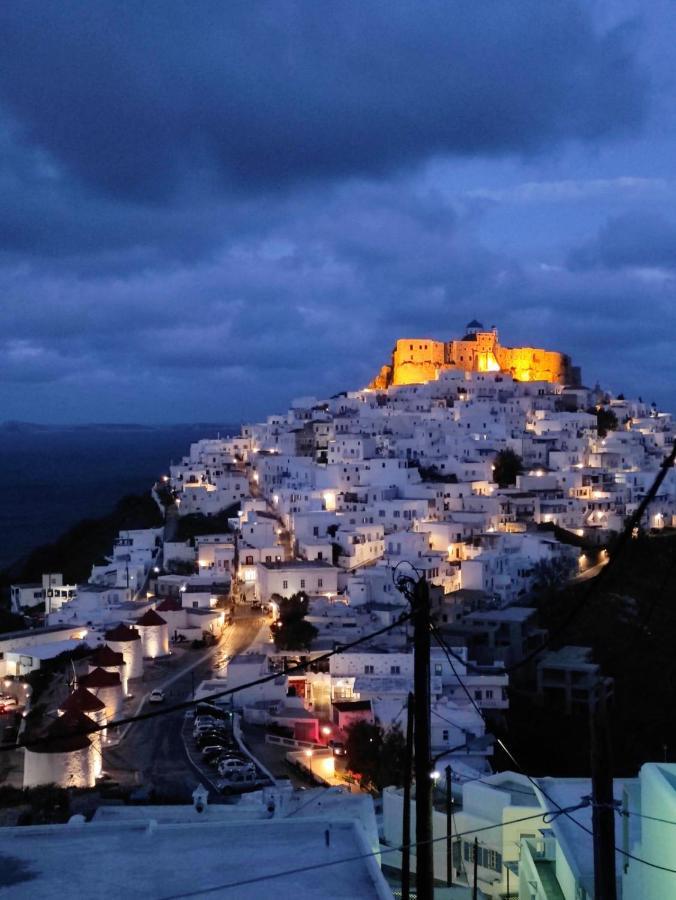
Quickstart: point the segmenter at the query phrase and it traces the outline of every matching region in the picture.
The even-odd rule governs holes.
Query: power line
[[[91,733],[151,719],[189,709],[202,703],[208,703],[227,696],[231,696],[243,690],[273,681],[282,676],[304,671],[309,667],[325,661],[393,630],[412,618],[413,612],[401,614],[396,621],[382,628],[347,643],[342,643],[332,650],[304,662],[298,663],[288,668],[284,673],[274,672],[233,688],[227,688],[204,696],[198,699],[191,699],[157,709],[117,719],[85,729],[75,729],[68,736],[86,736]],[[0,744],[0,751],[11,751],[23,746],[29,748],[50,742],[54,739],[47,735],[20,741],[14,744]]]
[[[440,633],[436,625],[432,624],[431,630],[448,661],[451,667],[454,676],[475,709],[483,721],[486,722],[486,718],[484,713],[479,707],[471,693],[464,682],[458,674],[452,659],[453,654]]]
[[[596,577],[588,581],[588,586],[578,601],[559,625],[551,630],[543,642],[519,660],[505,669],[508,674],[522,668],[548,648],[572,623],[588,604],[590,599],[607,579],[609,572],[613,570],[631,538],[635,528],[639,527],[646,510],[656,495],[669,470],[676,461],[676,440],[669,454],[662,462],[654,480],[640,504],[626,523],[619,536],[607,563]]]
[[[514,756],[501,739],[498,739],[498,743],[507,754],[517,767],[534,786],[557,809],[556,816],[563,814],[572,822],[588,834],[593,837],[593,831],[582,823],[572,817],[570,809],[565,809],[544,790],[543,786],[525,772]],[[615,846],[615,852],[635,861],[656,869],[670,873],[676,874],[676,869],[657,864],[637,856],[619,847]]]
[[[630,816],[635,816],[646,819],[662,823],[676,826],[676,820],[671,820],[646,814],[633,810],[626,809],[619,807],[615,807],[618,815],[627,817]]]
[[[501,738],[496,738],[497,742],[518,769],[528,780],[557,810],[557,815],[564,814],[575,824],[592,837],[593,831],[573,817],[570,812],[562,807],[547,793],[540,783],[527,773]],[[616,846],[615,851],[625,857],[659,870],[676,874],[676,869],[671,868],[654,863],[637,856]],[[470,700],[481,717],[485,720],[485,716],[476,704],[467,687],[457,673],[449,656],[449,661],[456,677]],[[438,632],[435,626],[432,626],[432,630],[445,653],[446,649],[445,642]],[[676,453],[676,443],[674,449]]]
[[[291,869],[231,882],[223,883],[206,888],[162,897],[158,900],[182,900],[188,898],[223,890],[242,887],[261,882],[274,879],[358,861],[397,852],[416,847],[423,842],[412,842],[389,848],[382,848],[376,851]],[[500,822],[458,833],[453,834],[453,839],[457,839],[482,832],[542,817],[542,812],[503,822]],[[448,840],[448,834],[431,839],[425,843],[431,844]],[[580,808],[575,806],[570,809]]]

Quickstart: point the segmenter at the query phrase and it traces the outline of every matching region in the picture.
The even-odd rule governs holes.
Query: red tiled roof
[[[104,667],[110,667],[124,665],[124,657],[122,653],[113,650],[107,644],[97,648],[90,658],[90,664],[95,666]]]
[[[161,617],[154,609],[150,609],[140,618],[136,620],[136,625],[144,627],[155,626],[166,624],[166,620]]]
[[[87,688],[102,688],[113,687],[121,685],[120,677],[117,672],[110,672],[101,668],[96,668],[87,675],[80,677],[79,682],[80,686]]]
[[[122,642],[140,640],[140,633],[135,629],[121,623],[113,629],[105,633],[106,640],[117,642]]]
[[[97,712],[105,708],[105,704],[83,686],[78,686],[59,707],[65,711]]]

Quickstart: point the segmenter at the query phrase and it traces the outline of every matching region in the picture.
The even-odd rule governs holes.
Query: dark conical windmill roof
[[[98,725],[82,712],[74,711],[67,711],[53,722],[50,726],[45,737],[37,739],[35,743],[27,742],[27,750],[36,753],[67,753],[85,749],[92,744],[87,735],[99,730]]]
[[[483,329],[483,324],[474,318],[473,320],[468,323],[466,327],[468,330],[471,329]]]
[[[78,686],[61,705],[60,709],[65,711],[82,712],[96,712],[105,709],[105,704],[98,698],[83,686]]]
[[[140,635],[137,630],[122,623],[104,634],[107,641],[122,642],[140,640]]]
[[[92,688],[96,689],[120,686],[121,682],[118,672],[111,672],[100,667],[93,670],[90,673],[79,678],[79,684],[86,688]]]
[[[99,667],[111,667],[124,665],[124,657],[122,653],[113,650],[106,644],[96,649],[90,658],[90,664]]]
[[[155,610],[149,609],[143,616],[136,621],[137,626],[147,627],[150,626],[158,626],[166,624],[166,620],[161,617]]]
[[[81,711],[67,710],[63,715],[58,717],[50,726],[48,730],[48,735],[53,737],[70,736],[75,733],[80,734],[90,734],[100,730],[97,723]]]

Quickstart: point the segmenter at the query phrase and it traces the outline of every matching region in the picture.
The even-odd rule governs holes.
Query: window
[[[449,731],[445,728],[442,732],[442,740],[446,743],[449,739]]]
[[[300,584],[301,589],[304,589],[305,587],[305,579],[301,579]]]
[[[395,675],[399,675],[400,673],[400,666],[398,665],[392,665],[390,668],[390,674]]]
[[[283,584],[282,582],[283,589],[288,589],[288,582],[287,580],[283,580]]]
[[[493,699],[493,690],[489,689],[487,689],[485,693],[486,698],[487,700],[492,699]]]
[[[245,559],[245,564],[248,565],[253,565],[254,561],[254,559],[252,555],[247,555]]]
[[[374,674],[374,666],[372,665],[365,665],[364,668],[364,674],[369,675]]]
[[[483,699],[481,690],[475,690],[475,699],[477,700],[481,700]]]
[[[317,560],[323,560],[323,551],[322,553],[321,551],[317,553]],[[321,579],[320,581],[320,587],[321,585]]]
[[[323,586],[323,580],[324,579],[320,578],[318,580],[318,588],[322,588]]]

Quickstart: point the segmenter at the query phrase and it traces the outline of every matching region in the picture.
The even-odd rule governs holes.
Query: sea
[[[161,474],[168,472],[169,464],[187,454],[190,444],[200,439],[235,434],[239,427],[233,424],[196,424],[157,426],[123,425],[42,426],[25,423],[0,423],[0,570],[21,559],[35,547],[50,542],[83,518],[93,518],[107,514],[124,495],[147,491]]]

